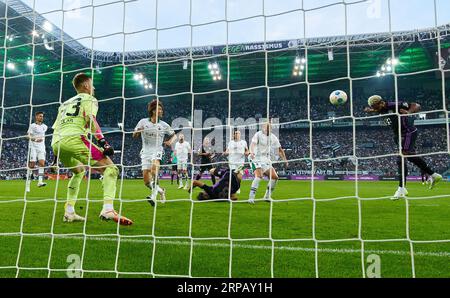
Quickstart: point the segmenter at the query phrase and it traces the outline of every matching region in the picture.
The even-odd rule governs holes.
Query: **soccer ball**
[[[346,92],[345,92],[341,90],[334,90],[330,95],[329,99],[331,104],[335,105],[336,106],[342,105],[346,103],[348,98]]]

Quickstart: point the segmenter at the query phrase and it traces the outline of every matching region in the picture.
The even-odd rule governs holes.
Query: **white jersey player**
[[[46,186],[46,183],[43,182],[45,162],[46,155],[45,142],[45,135],[48,128],[43,122],[44,116],[44,112],[35,112],[35,122],[30,125],[27,133],[29,141],[29,169],[27,174],[26,191],[29,192],[30,190],[31,175],[36,165],[36,162],[38,162],[38,187]]]
[[[179,178],[180,176],[179,183],[179,189],[183,188],[183,178],[185,179],[186,183],[184,189],[189,189],[188,177],[187,170],[188,160],[192,150],[190,145],[184,138],[184,136],[181,132],[178,136],[179,141],[176,144],[174,150],[175,155],[177,158],[177,167]]]
[[[249,203],[254,203],[255,196],[261,180],[265,175],[270,179],[264,197],[265,201],[270,201],[272,193],[279,178],[276,171],[272,165],[271,154],[273,149],[277,149],[280,156],[286,163],[286,167],[289,166],[284,152],[277,137],[271,132],[271,124],[269,122],[263,126],[263,130],[256,133],[251,140],[249,160],[255,177],[252,183],[249,198]]]
[[[163,145],[171,146],[176,137],[174,130],[165,122],[160,120],[163,116],[163,105],[159,100],[155,99],[150,103],[148,105],[149,118],[141,119],[136,126],[133,136],[135,138],[141,137],[142,141],[142,149],[140,154],[142,165],[144,184],[151,190],[151,194],[147,198],[153,207],[155,203],[157,194],[159,193],[161,197],[161,202],[164,203],[165,199],[165,190],[159,187],[158,179],[158,175],[160,164],[163,154]],[[167,141],[163,140],[168,137]]]
[[[229,166],[230,170],[234,170],[240,167],[243,167],[245,163],[245,159],[249,152],[246,140],[241,140],[241,133],[238,129],[234,133],[233,139],[228,143],[227,148],[224,155],[228,155]],[[236,193],[240,194],[240,188]]]
[[[231,170],[234,170],[241,166],[243,166],[245,162],[245,158],[248,154],[249,152],[248,148],[247,143],[245,140],[241,140],[241,133],[239,130],[235,130],[233,139],[228,143],[227,148],[224,155],[228,155],[229,166]]]

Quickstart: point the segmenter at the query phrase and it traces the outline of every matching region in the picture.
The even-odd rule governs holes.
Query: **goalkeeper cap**
[[[382,97],[378,95],[374,95],[370,97],[369,96],[368,103],[369,107],[373,107],[374,105],[378,104],[382,101],[383,101]]]

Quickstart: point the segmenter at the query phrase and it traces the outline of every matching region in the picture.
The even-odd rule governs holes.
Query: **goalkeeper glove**
[[[52,174],[57,174],[58,172],[58,165],[54,164],[52,164],[49,168],[49,173]]]
[[[103,139],[98,140],[98,144],[99,144],[102,149],[103,147],[103,154],[106,156],[112,156],[114,154],[114,150],[112,146],[104,139],[106,138],[101,138]]]
[[[57,174],[58,170],[58,165],[57,156],[55,155],[54,154],[52,164],[50,165],[49,172],[52,174]]]

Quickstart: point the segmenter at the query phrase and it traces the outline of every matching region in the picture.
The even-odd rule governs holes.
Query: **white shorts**
[[[229,168],[232,170],[234,170],[241,166],[244,166],[244,162],[229,162]]]
[[[155,160],[159,160],[159,162],[162,158],[163,153],[160,150],[159,152],[149,153],[148,153],[141,155],[141,160],[142,170],[150,170]]]
[[[41,160],[45,160],[46,156],[46,153],[45,148],[38,148],[31,146],[30,147],[30,156],[29,161],[31,162],[35,162]]]
[[[177,170],[187,170],[188,162],[187,160],[178,160],[177,163]]]
[[[262,171],[262,173],[264,173],[270,169],[272,168],[272,164],[270,160],[266,159],[256,159],[251,162],[251,167],[254,172],[257,169],[261,169]]]

